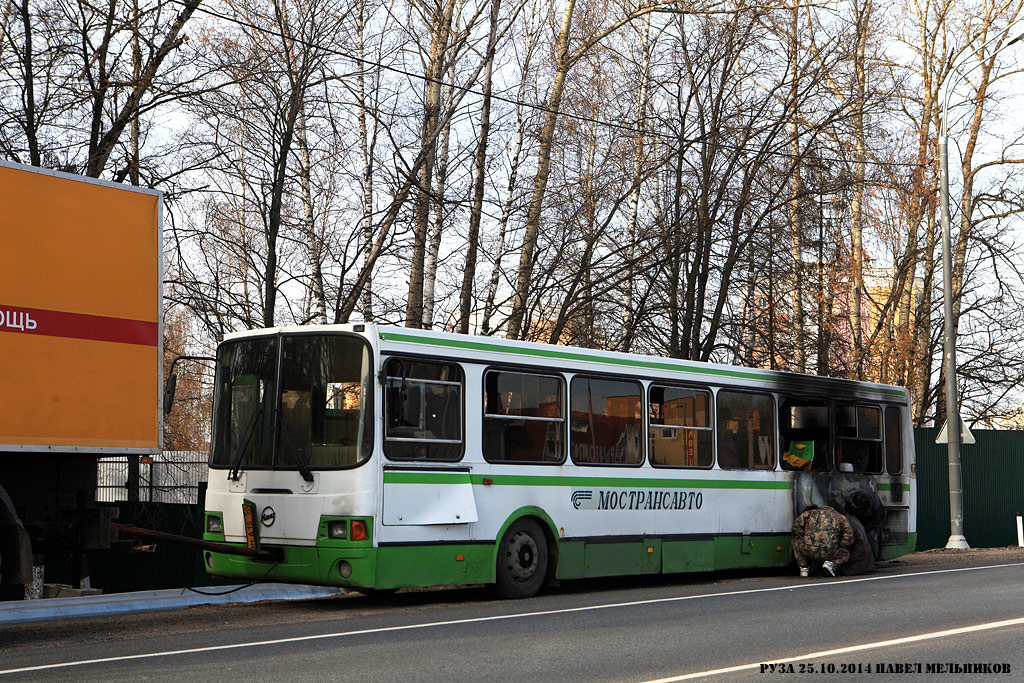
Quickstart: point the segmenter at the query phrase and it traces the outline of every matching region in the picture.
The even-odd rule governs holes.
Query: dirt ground
[[[891,561],[892,565],[912,567],[918,566],[925,567],[939,565],[952,565],[961,564],[968,565],[976,563],[1011,562],[1024,562],[1024,548],[1013,546],[996,548],[983,548],[964,550],[953,550],[940,548],[916,552]]]

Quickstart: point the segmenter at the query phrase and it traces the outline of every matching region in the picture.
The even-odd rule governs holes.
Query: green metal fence
[[[977,443],[961,445],[964,521],[964,534],[970,547],[1000,547],[1017,544],[1016,515],[1024,510],[1024,430],[971,430]],[[950,534],[947,446],[934,444],[938,428],[918,428],[915,432],[917,466],[918,550],[945,546]]]

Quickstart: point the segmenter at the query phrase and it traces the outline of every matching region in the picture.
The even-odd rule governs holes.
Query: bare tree
[[[528,299],[540,226],[540,219],[551,168],[551,153],[563,95],[569,71],[596,45],[622,27],[668,3],[657,2],[626,12],[603,29],[596,30],[582,39],[578,47],[571,49],[573,16],[576,8],[576,0],[567,0],[563,9],[560,27],[553,46],[555,64],[552,84],[545,108],[546,114],[538,138],[539,142],[537,167],[526,222],[520,257],[515,298],[511,315],[508,322],[507,336],[511,338],[520,337]]]
[[[193,74],[177,53],[189,37],[183,32],[202,0],[186,0],[173,6],[159,2],[142,7],[112,1],[101,3],[22,0],[11,4],[20,21],[16,29],[7,23],[8,11],[5,3],[4,45],[0,55],[0,116],[0,153],[9,159],[79,172],[94,178],[106,174],[118,181],[139,170],[135,148],[142,133],[133,132],[126,144],[123,135],[141,120],[192,92]],[[159,178],[149,178],[146,184],[155,184]]]
[[[190,105],[203,122],[196,130],[192,146],[208,159],[207,174],[220,183],[222,200],[214,199],[210,218],[221,226],[233,224],[246,245],[239,256],[248,263],[247,274],[257,276],[252,283],[259,292],[261,326],[274,326],[276,318],[285,234],[294,223],[299,244],[305,244],[305,265],[314,268],[313,286],[318,318],[326,317],[322,274],[317,272],[322,257],[314,227],[306,117],[307,97],[319,77],[338,18],[317,3],[291,4],[284,0],[273,0],[268,15],[257,14],[251,6],[231,6],[239,21],[208,40],[206,58],[223,83]],[[252,250],[249,234],[260,234],[262,245],[258,251]],[[302,208],[294,212],[288,204],[296,195]]]

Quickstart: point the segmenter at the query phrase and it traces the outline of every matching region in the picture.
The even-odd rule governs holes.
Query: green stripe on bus
[[[879,490],[892,490],[892,484],[886,483],[879,483]],[[910,490],[910,484],[906,483],[903,486],[903,490]]]
[[[467,484],[472,483],[470,474],[466,472],[402,472],[384,471],[384,483],[405,483],[428,484]]]
[[[391,332],[380,332],[379,336],[381,340],[463,349],[486,352],[513,354],[555,359],[602,363],[612,365],[661,370],[678,371],[740,379],[766,381],[768,376],[758,373],[739,370],[729,370],[662,361],[647,361],[606,357],[557,350],[527,348],[472,341],[441,339]],[[859,390],[898,397],[904,396],[904,391],[882,388],[860,386]]]
[[[394,484],[451,484],[470,483],[483,486],[485,478],[490,480],[490,485],[501,486],[531,486],[570,487],[589,486],[645,488],[692,488],[715,489],[755,489],[788,490],[793,488],[792,481],[762,481],[695,479],[663,479],[583,476],[505,475],[471,475],[467,473],[423,472],[405,472],[385,471],[384,482]]]

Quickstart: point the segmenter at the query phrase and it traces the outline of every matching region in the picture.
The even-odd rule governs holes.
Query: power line
[[[375,68],[425,82],[433,83],[469,94],[483,96],[482,92],[474,88],[433,78],[380,62],[359,57],[339,49],[317,45],[304,39],[292,36],[199,6],[195,10],[212,17],[259,32],[350,60],[361,66]],[[623,124],[564,111],[558,109],[558,116],[634,134],[676,141],[682,140],[692,144],[701,144],[737,152],[753,152],[741,146],[699,138],[685,139],[680,136],[655,130],[640,129]],[[834,157],[823,157],[815,155],[795,154],[791,152],[770,150],[757,153],[770,156],[819,162],[847,163],[851,160]],[[542,105],[491,93],[490,97],[494,100],[544,113],[550,113],[554,110]],[[864,163],[871,166],[921,168],[929,166],[921,163],[870,160],[866,159]],[[184,6],[184,0],[170,0]]]

